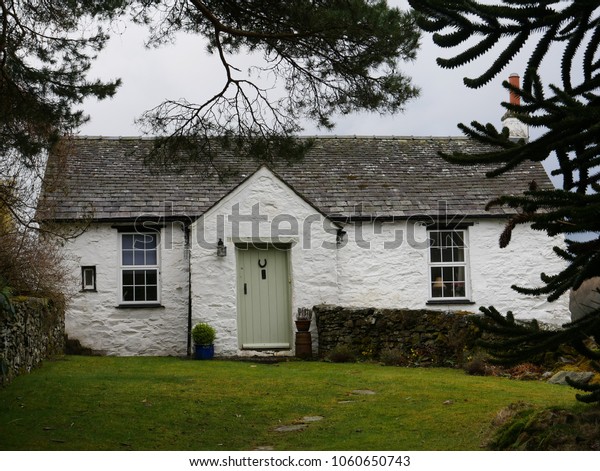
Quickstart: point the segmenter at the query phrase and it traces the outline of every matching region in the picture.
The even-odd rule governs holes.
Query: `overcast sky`
[[[86,101],[83,108],[92,120],[81,128],[81,135],[134,136],[142,133],[134,123],[136,117],[166,99],[184,98],[197,103],[213,95],[223,84],[224,72],[216,57],[209,57],[201,37],[180,36],[175,44],[157,49],[146,49],[143,42],[147,34],[143,28],[123,23],[115,27],[115,32],[107,48],[101,53],[90,74],[91,78],[111,79],[119,77],[124,81],[114,98],[100,102]],[[376,114],[353,115],[338,119],[334,130],[328,133],[308,125],[302,134],[429,136],[452,136],[461,135],[456,125],[460,122],[468,123],[474,120],[499,125],[503,111],[499,103],[509,97],[500,84],[513,72],[522,74],[524,58],[510,66],[494,82],[479,90],[466,89],[462,81],[464,76],[477,76],[492,61],[489,57],[457,70],[450,71],[439,68],[434,61],[437,56],[448,57],[450,53],[437,48],[425,34],[416,61],[401,67],[421,89],[421,96],[408,103],[405,113],[392,116],[380,116]],[[245,70],[253,62],[249,56],[233,59],[233,64]],[[390,0],[389,4],[405,9],[407,4],[406,0]]]

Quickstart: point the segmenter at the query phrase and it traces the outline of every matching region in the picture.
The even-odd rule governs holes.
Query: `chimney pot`
[[[520,77],[518,74],[514,73],[509,76],[509,82],[511,86],[515,87],[520,88]],[[510,93],[510,104],[518,106],[520,106],[520,97],[515,93],[511,90]]]

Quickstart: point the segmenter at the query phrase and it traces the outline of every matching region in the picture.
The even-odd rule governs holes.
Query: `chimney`
[[[502,118],[502,126],[508,128],[509,132],[509,140],[517,142],[523,139],[526,143],[529,138],[529,130],[527,125],[518,120],[513,112],[507,111]],[[514,73],[509,76],[508,82],[515,87],[520,88],[520,76]],[[510,104],[520,106],[520,97],[512,91],[510,91],[509,100]]]
[[[508,80],[511,86],[515,87],[520,88],[520,78],[518,74],[514,73],[510,75]],[[512,91],[510,91],[510,103],[514,105],[520,106],[520,99],[519,95],[518,95]]]

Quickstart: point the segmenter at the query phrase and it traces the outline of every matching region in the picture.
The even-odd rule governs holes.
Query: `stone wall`
[[[473,321],[476,315],[465,311],[454,312],[425,310],[357,308],[323,305],[318,305],[314,309],[318,332],[319,356],[323,358],[341,347],[348,350],[359,357],[378,360],[393,357],[396,363],[411,366],[460,366],[473,353],[475,342],[480,335],[480,331]]]
[[[34,298],[13,302],[15,313],[0,311],[0,384],[5,385],[20,374],[29,372],[43,360],[52,355],[63,353],[65,341],[64,322],[64,308],[46,300]]]

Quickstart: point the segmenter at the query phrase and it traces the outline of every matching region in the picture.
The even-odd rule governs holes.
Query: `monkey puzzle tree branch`
[[[546,232],[548,236],[567,235],[565,245],[554,247],[555,254],[565,262],[565,268],[554,274],[541,273],[542,286],[535,288],[512,286],[519,293],[537,296],[545,295],[552,302],[571,290],[579,288],[585,280],[600,276],[600,123],[600,3],[592,1],[541,1],[503,0],[495,3],[472,1],[409,0],[411,5],[420,13],[419,23],[424,30],[434,33],[433,40],[442,48],[463,48],[453,58],[437,60],[442,67],[454,68],[480,58],[492,59],[479,77],[463,80],[468,87],[480,87],[496,76],[522,51],[521,46],[527,40],[535,40],[527,64],[522,89],[504,81],[503,86],[519,97],[523,104],[501,103],[507,112],[524,124],[542,130],[540,136],[528,142],[511,140],[508,129],[498,130],[491,124],[483,125],[475,121],[460,127],[468,137],[496,146],[491,152],[475,155],[455,154],[442,156],[449,161],[458,164],[490,163],[497,167],[487,175],[491,178],[533,161],[540,162],[555,156],[559,167],[551,173],[563,178],[562,189],[539,189],[536,182],[531,182],[530,189],[522,194],[499,197],[488,205],[507,205],[518,212],[510,217],[500,238],[500,246],[509,245],[514,229],[522,223]],[[496,360],[510,362],[520,361],[567,343],[588,358],[597,359],[600,353],[586,344],[588,338],[600,343],[600,310],[590,313],[580,321],[567,324],[557,331],[545,332],[516,325],[511,314],[504,317],[491,307],[481,309],[491,323],[483,327],[502,339],[486,343]],[[555,67],[560,76],[560,84],[543,85],[538,70],[544,62]],[[593,388],[587,396],[576,396],[585,402],[600,402],[600,388]],[[549,56],[552,47],[562,49],[561,61],[551,62]],[[589,240],[569,240],[572,234],[587,235]],[[499,54],[493,54],[493,47],[504,48]]]

